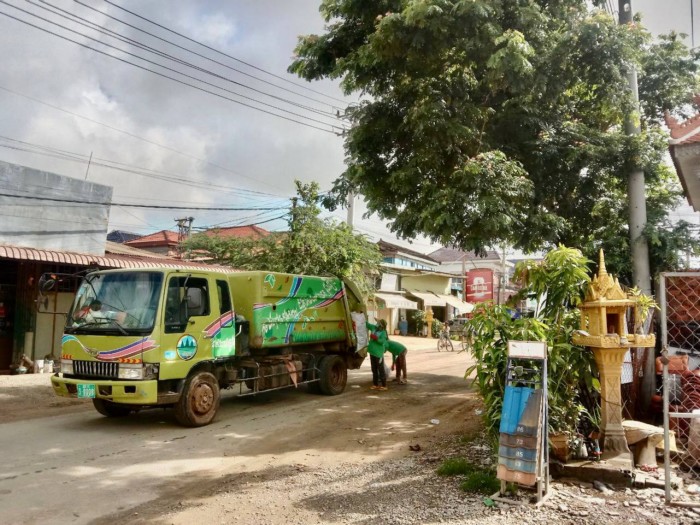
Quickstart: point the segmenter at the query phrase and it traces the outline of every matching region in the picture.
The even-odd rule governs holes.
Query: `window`
[[[222,280],[216,280],[217,290],[220,308],[220,313],[221,315],[232,310],[231,299],[230,297],[228,283]]]
[[[166,295],[165,320],[165,333],[183,332],[190,318],[210,315],[210,305],[207,279],[185,276],[176,276],[169,279]]]

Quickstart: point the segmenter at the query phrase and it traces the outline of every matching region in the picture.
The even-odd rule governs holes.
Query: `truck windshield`
[[[155,321],[163,278],[162,273],[141,271],[137,272],[94,273],[86,276],[79,289],[68,315],[65,329],[66,333],[88,333],[103,334],[114,332],[124,335],[144,335],[152,332]]]

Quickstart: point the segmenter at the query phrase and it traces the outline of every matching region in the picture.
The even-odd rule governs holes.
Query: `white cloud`
[[[220,47],[225,47],[233,39],[237,32],[235,23],[230,19],[219,12],[214,14],[205,14],[199,17],[196,23],[192,26],[194,38],[203,42],[211,46]]]

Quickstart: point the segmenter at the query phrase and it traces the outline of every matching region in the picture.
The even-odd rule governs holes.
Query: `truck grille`
[[[81,377],[95,377],[113,379],[118,379],[118,374],[119,364],[115,362],[85,361],[73,360],[74,376]]]

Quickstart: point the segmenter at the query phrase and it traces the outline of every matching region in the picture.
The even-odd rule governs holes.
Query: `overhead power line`
[[[13,5],[4,0],[0,0],[1,3],[17,10],[67,31],[105,46],[147,63],[192,80],[266,107],[331,128],[327,129],[261,108],[185,81],[109,53],[83,43],[2,11],[0,14],[19,22],[113,59],[189,87],[215,96],[242,106],[292,122],[329,133],[338,133],[334,130],[342,131],[342,126],[338,126],[279,107],[233,91],[169,67],[99,40],[26,10]]]
[[[330,107],[336,110],[343,109],[335,105],[294,91],[256,76],[212,58],[157,35],[144,29],[113,16],[105,12],[78,0],[74,0],[74,2],[101,15],[124,25],[151,37],[185,51],[199,57],[230,70],[275,88],[295,95]],[[99,27],[105,31],[116,34],[128,40],[135,41],[125,36],[110,30],[103,26],[96,24],[47,2],[46,0],[39,0],[39,1],[67,14],[72,17],[78,18]],[[154,48],[137,43],[137,45],[153,50]],[[299,87],[306,89],[303,85]]]
[[[288,209],[288,207],[211,207],[154,205],[130,203],[124,203],[104,201],[89,201],[73,199],[63,199],[31,195],[21,195],[5,193],[0,193],[0,197],[7,197],[34,200],[69,203],[74,204],[89,205],[113,206],[139,208],[177,210],[193,210],[216,211],[250,211],[273,210],[279,210]]]
[[[47,12],[94,31],[171,61],[259,94],[285,103],[297,108],[305,110],[334,120],[343,123],[335,113],[304,105],[292,100],[273,94],[264,91],[219,74],[182,59],[109,29],[101,25],[62,9],[44,0],[40,0],[43,5],[36,3],[32,0],[25,0],[26,2]],[[90,37],[49,20],[38,17],[57,26],[90,39]],[[93,39],[95,41],[117,50],[128,54],[128,52],[99,40]],[[234,94],[265,105],[265,102],[230,91]],[[160,39],[177,47],[181,47],[166,40]],[[132,55],[139,59],[146,60],[142,56]],[[171,70],[180,74],[187,75],[178,70]],[[150,62],[161,67],[166,67],[154,62]],[[190,52],[185,47],[181,49]],[[105,14],[98,10],[94,10],[99,13]],[[204,55],[197,55],[207,59]],[[329,105],[323,102],[317,101],[322,104]],[[138,28],[125,23],[130,27]],[[156,38],[159,37],[146,33]],[[220,65],[227,67],[224,63]],[[79,2],[80,5],[86,5]],[[189,77],[198,80],[194,77]]]
[[[104,2],[132,15],[153,25],[203,47],[251,68],[306,90],[336,101],[346,104],[346,101],[339,99],[315,90],[306,86],[299,84],[279,75],[273,73],[221,51],[173,30],[165,26],[139,14],[129,10],[109,0],[103,0]]]
[[[249,194],[248,198],[261,197],[276,197],[282,200],[288,198],[269,193],[231,186],[219,185],[204,181],[189,180],[178,174],[171,174],[132,165],[98,157],[93,157],[92,165],[142,176],[158,180],[163,180],[177,184],[198,188],[202,190],[209,190],[236,194],[243,193]],[[20,140],[0,135],[0,139],[28,147],[9,145],[0,143],[0,147],[48,156],[74,162],[87,163],[89,156],[78,153]]]
[[[259,182],[259,179],[243,174],[231,169],[184,152],[180,150],[164,145],[110,125],[76,113],[33,97],[18,92],[0,85],[0,89],[9,93],[46,106],[56,110],[107,128],[130,137],[161,148],[193,160],[199,161],[216,168],[244,178]]]

